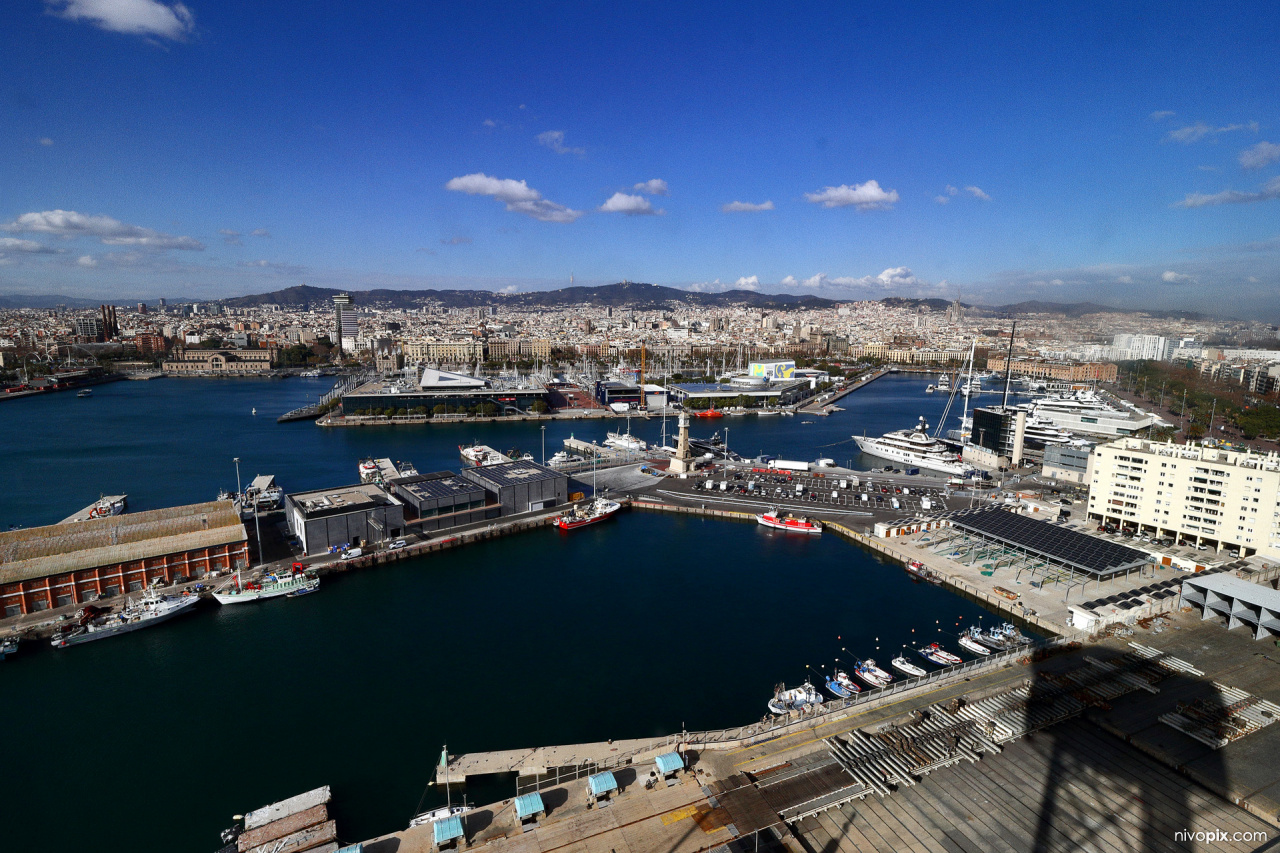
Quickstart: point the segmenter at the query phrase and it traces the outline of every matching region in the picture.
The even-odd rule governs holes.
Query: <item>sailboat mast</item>
[[[1002,402],[1002,411],[1007,407],[1011,378],[1012,355],[1016,330],[1016,320],[1014,320],[1011,328],[1010,339],[1006,361],[1006,372],[1004,392]]]

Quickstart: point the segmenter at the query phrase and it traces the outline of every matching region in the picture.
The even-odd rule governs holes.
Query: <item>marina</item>
[[[984,611],[947,590],[957,590],[1042,635],[1065,632],[1065,625],[1026,612],[1022,604],[985,592],[970,576],[931,552],[908,557],[912,540],[873,536],[872,527],[926,506],[955,510],[969,500],[950,495],[945,478],[871,471],[852,450],[843,467],[826,468],[807,462],[787,468],[741,462],[741,480],[721,472],[685,479],[636,476],[639,463],[601,468],[600,481],[652,484],[608,525],[595,525],[565,537],[550,528],[553,511],[524,526],[518,539],[507,540],[482,524],[395,550],[384,550],[347,560],[330,558],[316,567],[326,587],[297,608],[280,602],[259,608],[205,608],[172,625],[76,650],[65,659],[76,667],[128,655],[138,641],[162,656],[164,676],[188,684],[180,661],[198,645],[210,666],[234,669],[243,643],[273,642],[317,624],[341,621],[382,647],[406,649],[379,666],[327,639],[257,700],[289,716],[305,713],[297,698],[310,694],[305,681],[319,673],[310,659],[329,661],[345,685],[371,692],[394,676],[403,655],[424,656],[462,628],[452,615],[436,625],[415,627],[405,636],[401,627],[417,624],[405,609],[416,596],[454,598],[480,595],[495,608],[534,608],[554,595],[558,607],[591,606],[586,602],[631,602],[619,618],[640,621],[677,586],[701,597],[733,589],[735,612],[776,608],[780,588],[805,605],[814,627],[793,637],[752,638],[740,659],[734,659],[728,688],[711,692],[693,675],[655,680],[645,675],[654,657],[678,661],[688,650],[678,638],[659,636],[621,659],[611,646],[607,667],[575,664],[571,671],[551,671],[541,688],[548,697],[584,689],[606,690],[616,672],[625,672],[640,700],[610,718],[607,724],[566,707],[513,724],[496,710],[477,709],[459,734],[457,719],[446,710],[426,710],[426,724],[449,734],[449,740],[481,749],[504,746],[492,734],[501,731],[512,748],[522,743],[579,743],[584,733],[595,732],[602,747],[590,753],[566,746],[549,751],[515,750],[502,760],[475,759],[469,773],[464,756],[456,766],[473,802],[496,802],[506,796],[505,775],[544,768],[552,776],[632,750],[668,748],[682,721],[692,727],[730,725],[738,738],[777,737],[776,731],[741,722],[763,712],[773,683],[801,684],[811,675],[801,663],[848,647],[852,656],[874,656],[897,674],[885,687],[857,686],[852,662],[825,679],[810,679],[823,703],[849,701],[857,704],[822,717],[872,710],[916,689],[914,682],[946,683],[951,671],[962,685],[975,665],[1000,666],[1010,651],[962,658],[969,663],[938,665],[923,678],[890,667],[897,654],[934,666],[932,661],[909,650],[937,643],[958,652],[958,634],[983,620]],[[387,773],[386,760],[414,738],[389,708],[376,716],[384,730],[358,755],[342,748],[320,763],[304,761],[291,775],[293,791],[304,789],[306,776],[339,782],[354,796],[349,837],[370,837],[408,824],[423,773]],[[744,419],[732,425],[724,443],[739,448],[786,446],[785,434],[799,430],[816,437],[816,452],[837,456],[854,431],[841,421],[886,410],[886,400],[853,397],[848,412],[837,412],[802,430],[799,419]],[[350,483],[357,460],[386,461],[413,458],[420,469],[457,467],[457,447],[475,439],[474,426],[465,426],[433,448],[398,443],[390,431],[318,469],[311,478]],[[643,549],[615,556],[608,577],[590,570],[590,553],[621,540],[680,542],[681,559],[667,568],[647,558]],[[501,666],[508,648],[524,642],[518,625],[474,640],[467,654],[486,666]],[[819,518],[833,536],[792,536],[759,524],[755,516],[770,510]],[[263,801],[288,794],[288,788],[250,790],[239,771],[196,749],[224,790]],[[25,648],[4,665],[18,685],[47,663],[48,652]],[[277,473],[274,480],[292,485],[299,480],[296,453],[247,463]],[[886,376],[875,384],[891,397],[899,386],[909,406],[919,405],[921,379]],[[852,614],[832,600],[831,589],[846,589],[852,576],[861,578],[859,612]],[[786,587],[778,587],[777,567],[800,562],[816,571],[812,578],[788,577]],[[214,835],[238,807],[229,802],[200,818]],[[536,434],[487,437],[490,447],[534,447]],[[296,752],[282,745],[268,750],[260,760],[273,767],[297,760]],[[902,568],[915,558],[943,581],[923,584]],[[915,624],[905,626],[892,616],[907,598],[914,602]],[[633,424],[633,432],[649,436],[661,425],[652,419]],[[663,735],[608,742],[608,738],[653,732],[656,720]],[[737,491],[762,491],[767,480],[771,492],[786,486],[787,495],[754,496]],[[309,431],[289,434],[290,443],[333,432]],[[207,703],[206,688],[192,682],[186,690]],[[414,767],[430,766],[434,759],[424,747]],[[342,780],[368,779],[373,772],[384,781],[372,786]],[[282,430],[314,430],[306,423],[272,426]],[[424,704],[415,703],[415,726],[423,725]],[[128,489],[147,508],[147,489]],[[300,735],[321,736],[321,730],[303,726]],[[720,567],[690,574],[687,565]],[[766,431],[752,430],[750,423],[770,424]],[[379,614],[376,622],[365,622],[364,613]],[[844,690],[846,697],[826,687],[830,682]],[[732,622],[719,629],[741,634]],[[568,427],[551,449],[570,437]],[[342,714],[324,726],[343,724]],[[474,549],[500,549],[490,556]],[[343,431],[340,436],[372,434]]]

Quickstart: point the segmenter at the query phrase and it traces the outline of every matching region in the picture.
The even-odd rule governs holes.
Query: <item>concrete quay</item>
[[[819,402],[815,400],[807,402],[797,407],[796,412],[800,414],[826,414],[822,410],[836,403],[849,394],[892,372],[885,367],[868,376],[851,383]]]
[[[1268,701],[1280,700],[1280,662],[1258,653],[1252,639],[1179,613],[1166,630],[1140,630],[1134,640],[1169,657],[1153,662],[1118,638],[1064,646],[1057,655],[1001,661],[960,678],[915,686],[880,701],[802,720],[785,721],[766,738],[712,740],[707,733],[682,733],[609,764],[622,789],[606,806],[589,807],[583,778],[539,787],[547,813],[531,829],[518,826],[510,798],[465,814],[466,846],[500,853],[567,851],[754,851],[969,853],[1041,851],[1243,851],[1265,849],[1279,826],[1280,726],[1257,728],[1216,751],[1158,720],[1160,714],[1217,693],[1214,682],[1229,684]],[[364,841],[368,853],[409,853],[433,849],[429,825]],[[671,787],[652,783],[652,754],[681,748],[688,768]],[[974,720],[968,734],[981,748],[940,753],[927,731],[952,731],[951,719]],[[600,755],[602,749],[627,750],[634,741],[555,748],[576,756]],[[849,761],[855,751],[871,763]]]

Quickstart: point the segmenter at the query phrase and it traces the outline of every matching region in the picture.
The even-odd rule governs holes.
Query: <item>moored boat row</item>
[[[961,633],[956,640],[961,648],[981,659],[996,651],[1007,651],[1032,642],[1021,634],[1015,626],[1006,622],[999,626],[984,630],[974,626]],[[770,711],[777,715],[811,711],[822,702],[821,694],[807,681],[799,687],[788,689],[782,684],[775,686],[774,697],[767,704]],[[850,672],[872,689],[887,687],[896,678],[891,672],[877,665],[875,659],[854,659]],[[824,677],[826,691],[838,699],[849,699],[863,690],[844,669],[837,668]],[[946,668],[964,663],[961,657],[945,649],[937,641],[915,649],[918,655],[936,666]],[[908,678],[922,678],[929,675],[929,671],[908,659],[904,654],[898,654],[889,662],[892,668]]]

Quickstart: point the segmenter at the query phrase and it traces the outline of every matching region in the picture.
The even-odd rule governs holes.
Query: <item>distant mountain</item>
[[[973,305],[973,309],[983,314],[1026,315],[1031,314],[1048,314],[1074,318],[1097,313],[1121,313],[1128,314],[1143,313],[1153,317],[1164,318],[1182,318],[1190,320],[1205,320],[1208,316],[1198,312],[1174,310],[1125,309],[1088,302],[1076,303],[1061,303],[1038,301],[1025,301],[1020,303],[998,306]]]
[[[916,309],[926,307],[933,311],[945,311],[951,304],[948,300],[937,298],[923,298],[901,297],[894,296],[881,299],[879,303],[892,307]],[[971,307],[964,303],[961,303],[963,307]]]
[[[548,291],[502,294],[481,290],[339,290],[301,285],[274,292],[226,299],[220,302],[230,307],[248,307],[266,304],[277,304],[294,308],[331,306],[333,295],[344,292],[351,296],[354,304],[401,308],[412,308],[433,302],[448,307],[476,307],[497,304],[525,307],[567,307],[584,304],[600,307],[660,308],[674,302],[701,307],[718,307],[736,305],[776,309],[805,307],[820,308],[838,305],[838,301],[809,295],[767,294],[744,290],[731,290],[718,293],[703,293],[644,283],[623,282],[595,287],[577,286]]]
[[[102,304],[114,304],[107,300],[101,300],[55,295],[14,294],[12,295],[0,295],[0,308],[9,309],[51,309],[58,305],[65,305],[70,308],[86,308],[97,307]]]

